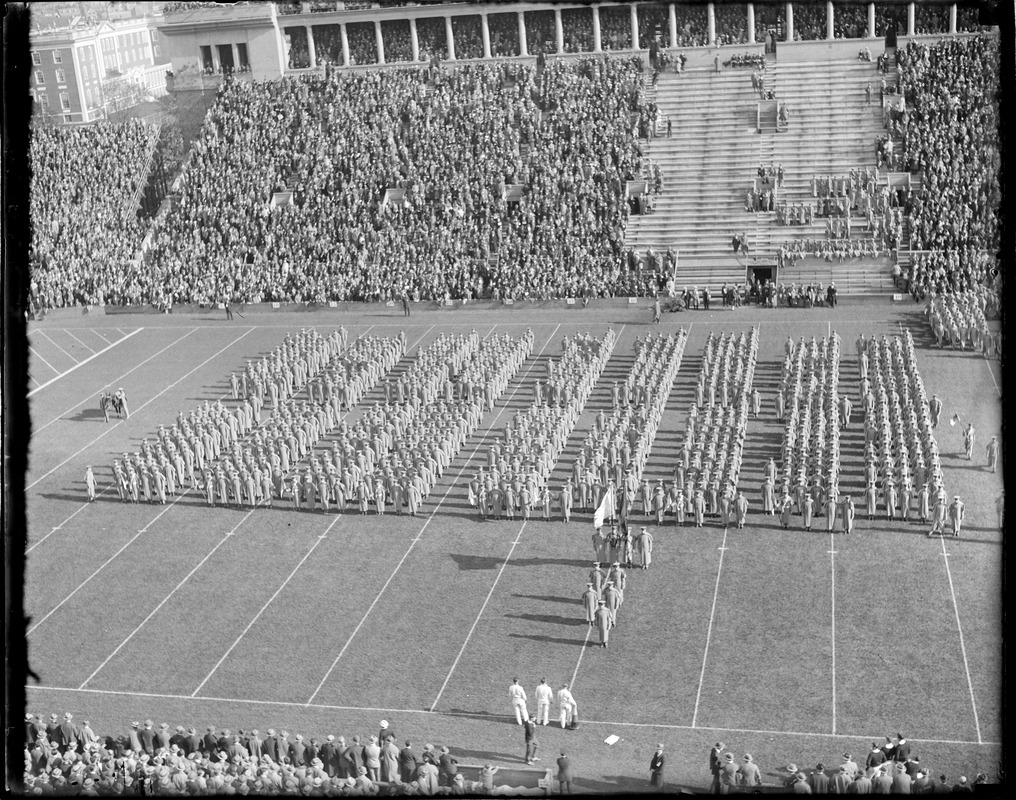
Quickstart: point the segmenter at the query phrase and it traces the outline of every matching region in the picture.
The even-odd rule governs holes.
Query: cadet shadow
[[[541,558],[529,558],[527,559],[519,559],[510,561],[508,565],[518,567],[537,567],[551,565],[579,567],[587,566],[592,561],[584,559],[576,560],[557,558],[539,559]]]
[[[608,780],[597,780],[585,778],[579,778],[572,781],[573,788],[580,793],[584,791],[594,792],[598,794],[638,793],[647,793],[648,779],[641,780],[628,776],[604,776]],[[680,788],[675,786],[665,786],[664,793],[680,793]],[[556,769],[554,779],[556,782]]]
[[[492,570],[497,568],[503,563],[503,559],[497,557],[477,556],[473,556],[457,554],[452,554],[451,557],[462,571],[467,570]]]
[[[511,633],[508,638],[516,638],[527,639],[543,643],[559,644],[575,646],[581,647],[585,645],[592,646],[596,644],[592,641],[586,642],[585,639],[568,639],[543,635],[521,634]]]
[[[102,420],[104,418],[101,410],[97,409],[83,409],[75,415],[66,419],[73,422],[94,421]],[[111,423],[117,419],[114,413],[110,413],[110,420]]]
[[[523,613],[521,614],[505,614],[504,618],[519,619],[550,624],[558,624],[576,626],[589,626],[585,620],[572,617],[564,617],[558,616]]]
[[[555,602],[567,604],[579,605],[583,604],[581,600],[566,597],[554,596],[524,595],[526,594],[513,594],[512,597],[516,598],[537,600],[545,602]]]

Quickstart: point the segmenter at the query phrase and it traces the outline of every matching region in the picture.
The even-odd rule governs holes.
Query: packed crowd
[[[99,122],[88,126],[34,126],[30,150],[31,165],[30,208],[33,223],[29,257],[31,272],[31,302],[35,308],[127,302],[131,299],[130,284],[134,261],[144,233],[130,202],[147,179],[145,169],[154,141],[155,129],[134,118],[122,123]]]
[[[920,3],[915,3],[915,34],[924,35],[948,32],[949,28],[950,4]]]
[[[993,253],[972,247],[946,252],[923,252],[914,254],[903,278],[908,292],[919,302],[930,294],[966,291],[983,285],[988,286],[998,291],[1001,281],[997,258]]]
[[[790,266],[807,257],[812,257],[829,262],[835,261],[842,263],[847,260],[865,257],[876,258],[892,254],[893,250],[881,248],[875,238],[835,238],[814,239],[810,237],[783,242],[777,250],[777,262],[780,267]]]
[[[557,49],[556,42],[556,25],[554,12],[550,9],[525,12],[525,23],[528,53],[531,55],[556,53]]]
[[[944,476],[934,429],[938,424],[942,408],[941,402],[934,394],[929,400],[917,366],[912,336],[908,329],[903,337],[858,339],[857,350],[860,375],[860,395],[864,404],[865,446],[864,459],[865,510],[869,518],[873,518],[881,507],[886,518],[908,520],[915,504],[917,519],[922,523],[934,520],[932,531],[942,533],[947,516],[955,513],[944,488]],[[962,503],[953,521],[956,534],[962,519]]]
[[[785,18],[786,3],[764,3],[755,2],[754,6],[755,28],[755,41],[760,43],[766,41],[767,35],[770,30],[785,31]]]
[[[506,426],[503,436],[488,448],[488,464],[478,472],[468,486],[469,503],[479,508],[481,518],[514,519],[517,512],[527,519],[535,508],[543,508],[544,519],[550,516],[552,497],[548,481],[551,473],[592,390],[616,343],[616,334],[609,328],[600,340],[587,333],[565,338],[562,344],[563,352],[559,360],[548,359],[545,383],[535,382],[533,404],[527,410],[517,412]],[[570,493],[561,490],[556,498],[566,522],[570,514]]]
[[[133,722],[125,734],[98,734],[85,719],[80,725],[68,711],[62,717],[25,714],[23,790],[29,795],[83,796],[132,795],[232,795],[367,796],[376,794],[429,796],[518,793],[521,788],[495,784],[497,768],[487,764],[477,770],[461,764],[448,747],[426,743],[417,750],[411,738],[399,739],[393,725],[381,719],[377,734],[307,736],[282,730],[220,730],[210,724],[202,734],[193,726]],[[558,701],[567,708],[568,688]]]
[[[787,776],[782,781],[783,791],[794,794],[909,794],[967,792],[989,782],[986,774],[978,773],[973,781],[962,775],[952,784],[946,775],[926,764],[922,764],[911,742],[901,732],[893,737],[885,737],[884,743],[872,742],[870,752],[857,762],[849,752],[842,753],[838,766],[828,766],[821,761],[810,771],[793,763],[775,769]],[[723,794],[762,791],[763,777],[763,769],[748,752],[738,761],[724,742],[716,742],[710,752],[709,765],[712,776],[712,794]]]
[[[867,5],[862,3],[856,4],[836,4],[834,16],[834,32],[835,38],[866,38],[868,34],[868,12]],[[799,7],[795,6],[795,26]],[[823,29],[823,34],[820,38],[825,38]]]
[[[995,354],[997,342],[987,321],[998,318],[1001,306],[1000,299],[996,292],[983,285],[970,290],[932,296],[928,301],[926,313],[938,346],[943,347],[948,341],[949,347],[965,350],[968,344],[974,352],[989,357]]]
[[[730,59],[722,62],[725,67],[744,68],[749,68],[764,71],[766,65],[765,56],[755,53],[743,53],[741,54],[733,54]]]
[[[386,63],[405,62],[412,62],[412,46],[409,22],[405,20],[381,20],[381,26]]]
[[[491,52],[494,57],[516,56],[520,54],[520,48],[518,16],[512,13],[493,13],[488,16],[488,22]]]
[[[912,249],[933,251],[912,281],[920,290],[964,290],[991,278],[996,265],[992,256],[1000,247],[999,217],[1001,196],[999,182],[1000,156],[998,147],[999,47],[997,36],[945,40],[930,46],[911,41],[901,55],[900,82],[906,96],[906,108],[903,113],[902,160],[908,170],[923,173],[923,196],[915,199],[910,217]]]
[[[796,41],[807,40],[824,40],[826,36],[826,29],[827,17],[825,4],[818,4],[796,3],[793,7],[794,37]],[[840,6],[837,6],[835,18],[838,20],[840,16],[839,12]]]
[[[154,231],[144,269],[132,277],[130,299],[141,303],[159,286],[168,286],[176,301],[209,302],[230,295],[246,302],[277,300],[381,299],[407,291],[414,299],[490,295],[496,298],[598,295],[617,292],[626,212],[623,184],[640,173],[641,158],[629,114],[648,115],[639,96],[642,76],[636,61],[602,59],[549,63],[541,75],[526,65],[473,65],[436,73],[436,86],[427,91],[417,71],[302,76],[270,84],[227,82],[192,153],[178,205]],[[294,191],[294,206],[269,209],[272,193],[288,188]],[[378,205],[386,187],[405,188],[405,204]],[[519,203],[505,203],[501,187],[512,182],[527,187]]]
[[[826,514],[826,531],[833,532],[838,517],[844,532],[850,533],[854,516],[853,500],[849,495],[840,496],[840,428],[849,425],[851,409],[849,397],[838,393],[840,337],[834,332],[817,342],[813,336],[809,346],[802,338],[796,345],[789,336],[786,344],[782,375],[775,402],[778,420],[784,421],[780,468],[772,458],[766,467],[762,489],[762,509],[764,513],[780,514],[782,528],[789,528],[792,513],[800,514],[805,530],[811,530],[813,515]]]
[[[467,59],[483,58],[482,29],[480,17],[475,15],[457,15],[452,17],[453,34],[456,58]]]

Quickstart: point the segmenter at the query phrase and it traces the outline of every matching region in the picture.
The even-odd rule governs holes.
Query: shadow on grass
[[[550,624],[556,624],[576,626],[586,626],[589,624],[583,619],[550,615],[544,615],[524,613],[522,614],[504,614],[505,618],[519,619]]]
[[[516,761],[525,763],[525,758],[524,753],[520,756],[484,751],[465,749],[449,746],[450,754],[459,759],[474,759],[482,762],[503,761]]]
[[[566,597],[538,595],[513,594],[512,597],[522,599],[529,599],[547,602],[555,602],[567,604],[580,605],[582,604],[581,599],[575,599]]]
[[[447,716],[469,719],[476,719],[480,718],[493,722],[517,726],[517,723],[513,716],[489,712],[475,711],[469,711],[462,709],[452,709],[441,713]],[[450,747],[453,751],[457,749]]]
[[[529,634],[514,634],[509,634],[509,638],[513,638],[528,639],[536,642],[569,645],[581,647],[585,645],[592,646],[595,644],[591,639],[588,643],[583,639],[568,639],[543,635]],[[580,624],[585,624],[580,621]]]
[[[103,420],[104,418],[102,411],[95,409],[83,409],[73,416],[68,418],[71,422],[96,421]],[[115,415],[111,413],[110,418],[111,423],[117,419]]]
[[[451,558],[458,564],[460,570],[491,570],[499,568],[505,562],[501,557],[479,556],[460,554],[451,554]],[[508,561],[509,566],[526,568],[531,567],[551,566],[551,565],[580,567],[591,563],[584,560],[574,560],[555,558],[541,559],[535,558]]]

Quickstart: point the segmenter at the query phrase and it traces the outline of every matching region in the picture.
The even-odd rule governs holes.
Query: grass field
[[[763,416],[749,422],[742,486],[758,510],[762,465],[779,454],[781,430],[772,408],[785,338],[839,333],[844,341],[840,391],[858,391],[852,345],[857,336],[913,330],[925,385],[979,432],[973,462],[963,459],[961,426],[937,428],[948,490],[966,502],[965,536],[959,540],[928,539],[919,525],[858,520],[854,536],[779,529],[777,518],[751,513],[746,529],[668,527],[656,531],[653,569],[633,572],[609,650],[592,646],[579,601],[592,557],[590,516],[577,513],[570,525],[538,519],[482,523],[466,500],[466,482],[512,414],[530,403],[532,384],[565,335],[614,327],[620,339],[555,470],[554,486],[563,480],[595,413],[610,404],[610,383],[628,373],[634,340],[652,329],[647,308],[572,310],[434,310],[405,319],[391,309],[367,306],[359,314],[255,312],[228,324],[219,317],[127,315],[41,322],[30,328],[33,434],[26,485],[29,547],[26,592],[30,664],[42,681],[28,690],[31,711],[70,711],[100,731],[124,732],[132,719],[235,728],[283,728],[308,735],[370,733],[382,717],[392,721],[400,737],[449,745],[462,762],[523,763],[522,733],[509,716],[507,686],[516,674],[531,693],[542,676],[555,686],[571,680],[583,722],[577,731],[541,730],[542,765],[567,747],[579,790],[648,790],[648,763],[658,741],[667,744],[669,785],[707,786],[707,750],[719,738],[738,756],[750,751],[772,782],[783,764],[837,764],[845,749],[862,760],[871,741],[903,731],[934,774],[995,774],[1001,758],[1001,539],[993,506],[1003,478],[984,469],[984,443],[1001,429],[999,362],[932,347],[917,308],[872,302],[825,310],[719,310],[666,315],[663,326],[690,329],[685,355],[645,472],[651,480],[671,474],[708,331],[761,329],[755,381],[764,396]],[[534,353],[437,485],[419,517],[331,515],[289,509],[208,509],[202,497],[188,491],[166,506],[122,505],[110,488],[112,459],[198,403],[228,394],[228,375],[304,326],[327,332],[341,324],[353,334],[396,335],[404,327],[413,353],[442,332],[535,333]],[[843,433],[843,488],[860,496],[861,423]],[[105,386],[126,388],[131,419],[104,424],[95,399]],[[93,505],[84,501],[85,464],[93,464],[102,494]],[[611,748],[602,742],[612,732],[622,739]]]

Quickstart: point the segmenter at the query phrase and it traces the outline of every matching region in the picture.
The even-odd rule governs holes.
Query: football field
[[[568,749],[577,791],[648,790],[649,760],[658,742],[667,745],[667,784],[705,788],[710,745],[721,739],[738,758],[750,751],[768,782],[782,781],[784,764],[835,766],[846,751],[862,762],[872,742],[902,731],[934,774],[995,776],[1001,756],[1001,542],[994,504],[1004,480],[986,469],[984,446],[1002,427],[999,360],[934,347],[919,306],[878,301],[804,310],[743,308],[667,314],[653,327],[650,307],[462,308],[416,312],[366,305],[348,312],[247,311],[231,323],[221,313],[55,318],[30,326],[32,439],[25,485],[29,527],[25,595],[30,665],[42,682],[28,686],[30,712],[72,712],[100,733],[124,734],[138,718],[197,727],[280,729],[309,736],[371,734],[387,718],[401,739],[447,745],[462,763],[524,764],[523,734],[510,714],[507,687],[516,675],[530,694],[544,676],[554,689],[570,681],[581,721],[579,729],[540,728],[541,766]],[[534,351],[441,478],[418,516],[298,511],[280,500],[273,509],[209,508],[201,491],[183,490],[163,505],[122,504],[112,486],[112,461],[207,399],[233,406],[227,379],[304,327],[328,334],[341,324],[354,336],[408,336],[409,352],[392,372],[401,372],[439,333],[478,331],[481,337],[535,331]],[[644,473],[651,483],[672,477],[707,335],[759,327],[760,345],[754,381],[763,394],[763,413],[749,422],[740,484],[753,504],[744,531],[708,519],[705,528],[656,526],[652,569],[632,571],[608,650],[586,625],[580,599],[593,558],[591,514],[483,522],[467,498],[467,485],[513,414],[529,405],[548,358],[559,358],[563,337],[587,331],[599,338],[611,326],[620,337],[553,472],[552,488],[561,486],[597,412],[611,407],[611,384],[628,375],[636,338],[683,326],[688,333],[684,356]],[[929,539],[921,523],[864,519],[862,489],[863,415],[854,345],[858,335],[896,335],[911,329],[925,386],[944,400],[943,422],[936,430],[948,492],[967,504],[963,538]],[[842,488],[859,506],[854,535],[805,532],[796,516],[789,531],[759,511],[762,468],[770,456],[779,461],[782,431],[773,407],[786,338],[824,337],[832,330],[842,337],[840,388],[854,399],[854,423],[841,434]],[[104,423],[96,398],[105,387],[127,391],[131,418]],[[972,462],[963,457],[962,429],[971,421],[978,432]],[[97,501],[86,503],[83,472],[90,463],[99,483]],[[379,385],[346,418],[351,422],[384,394]],[[633,523],[654,525],[638,508]]]

